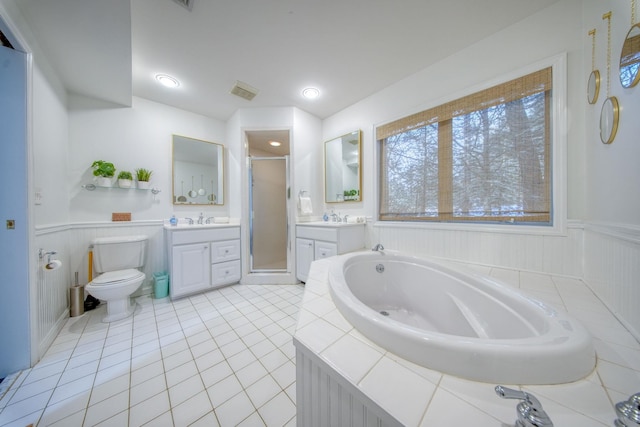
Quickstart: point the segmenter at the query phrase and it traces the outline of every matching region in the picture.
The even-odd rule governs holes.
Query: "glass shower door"
[[[287,197],[288,179],[288,156],[284,157],[251,157],[249,170],[250,178],[250,192],[249,196],[250,208],[250,242],[251,272],[287,272],[288,240]]]

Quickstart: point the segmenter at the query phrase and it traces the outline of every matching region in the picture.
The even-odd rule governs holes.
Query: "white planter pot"
[[[120,188],[131,188],[132,184],[132,180],[128,179],[118,179],[118,184]]]
[[[149,189],[150,187],[150,183],[147,181],[138,181],[137,188],[140,189]]]
[[[97,177],[96,180],[97,186],[104,187],[111,187],[112,185],[112,178],[110,177]]]

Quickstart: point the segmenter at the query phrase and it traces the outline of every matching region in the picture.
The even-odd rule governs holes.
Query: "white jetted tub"
[[[588,375],[595,367],[595,354],[589,333],[580,323],[566,314],[480,273],[467,272],[449,267],[430,259],[413,257],[393,251],[373,251],[347,254],[335,258],[329,269],[330,292],[338,309],[353,326],[378,345],[406,359],[425,367],[472,380],[494,383],[515,384],[554,384],[575,381]]]

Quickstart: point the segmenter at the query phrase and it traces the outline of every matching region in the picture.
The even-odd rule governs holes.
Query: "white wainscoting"
[[[57,253],[54,257],[62,262],[62,266],[58,270],[45,271],[43,267],[47,263],[47,258],[38,261],[34,277],[36,278],[36,299],[37,321],[32,332],[37,334],[38,352],[40,357],[44,354],[57,335],[69,314],[69,294],[68,289],[70,284],[69,263],[69,250],[67,238],[69,227],[54,226],[43,230],[37,230],[35,236],[35,251],[42,249],[46,251],[56,251]]]
[[[640,342],[640,227],[607,224],[585,223],[584,277],[585,281],[616,316],[630,331]]]
[[[378,223],[369,228],[370,244],[382,243],[386,249],[395,249],[417,255],[424,255],[455,260],[477,264],[576,277],[582,277],[583,230],[581,222],[569,222],[566,235],[546,235],[530,233],[518,234],[514,228],[505,233],[495,229],[488,231],[476,231],[469,228],[461,229],[447,226],[442,228],[409,224],[389,225]]]
[[[401,427],[402,424],[389,415],[370,399],[351,384],[332,368],[323,362],[301,343],[294,339],[294,344],[296,348],[296,392],[297,424],[306,427],[320,427],[324,426],[339,427]]]
[[[162,220],[120,223],[106,222],[43,226],[36,229],[35,236],[36,252],[40,247],[46,251],[54,250],[58,252],[56,256],[62,263],[62,268],[52,271],[44,271],[42,267],[46,259],[39,262],[36,273],[36,290],[37,324],[33,333],[37,334],[39,359],[43,355],[64,324],[69,314],[69,288],[74,282],[75,271],[79,273],[79,283],[83,285],[88,282],[88,253],[91,242],[94,238],[101,237],[144,234],[149,237],[146,262],[143,269],[147,278],[135,295],[151,294],[152,290],[154,272],[167,271],[167,259],[165,250]]]

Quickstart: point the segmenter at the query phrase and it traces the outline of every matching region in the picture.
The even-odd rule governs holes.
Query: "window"
[[[376,136],[380,144],[380,194],[379,219],[391,221],[504,222],[552,225],[551,184],[552,67],[549,67],[527,75],[376,128]]]

